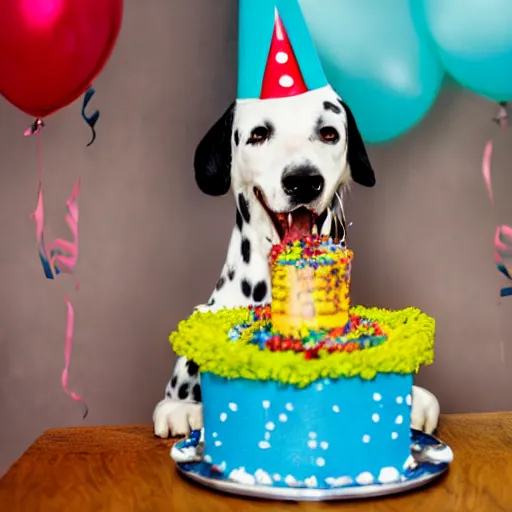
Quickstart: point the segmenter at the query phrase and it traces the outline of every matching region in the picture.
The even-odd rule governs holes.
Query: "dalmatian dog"
[[[211,310],[269,303],[271,299],[269,259],[270,248],[285,237],[314,233],[329,234],[344,241],[346,225],[341,195],[351,181],[368,188],[375,184],[375,177],[362,139],[351,111],[329,85],[297,96],[260,100],[237,100],[212,127],[197,147],[194,164],[196,182],[203,193],[215,196],[225,195],[232,188],[236,202],[236,222],[228,247],[226,260],[215,288],[207,304],[197,307],[201,310]],[[192,430],[202,428],[202,412],[200,379],[197,364],[182,357],[177,360],[171,379],[166,386],[164,399],[156,406],[153,416],[155,434],[160,437],[186,435]],[[439,405],[435,396],[421,387],[413,387],[412,427],[430,432],[436,430],[439,414]]]

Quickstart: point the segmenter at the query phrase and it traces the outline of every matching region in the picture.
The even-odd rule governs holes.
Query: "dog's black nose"
[[[285,193],[296,203],[307,204],[317,198],[322,192],[324,185],[324,179],[316,167],[308,166],[301,166],[295,167],[284,172],[282,179],[282,186]]]

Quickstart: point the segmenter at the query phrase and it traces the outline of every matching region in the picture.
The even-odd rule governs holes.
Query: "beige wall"
[[[21,135],[31,120],[1,100],[0,105],[0,266],[0,470],[12,462],[43,429],[82,424],[79,407],[63,394],[60,386],[65,320],[64,293],[72,293],[77,314],[76,337],[70,381],[72,388],[86,397],[91,411],[85,425],[149,422],[154,404],[160,399],[174,360],[166,336],[196,303],[205,301],[218,277],[235,215],[231,197],[217,199],[203,196],[195,187],[191,163],[195,143],[235,96],[236,39],[237,23],[236,0],[153,0],[146,2],[127,0],[124,26],[116,52],[96,84],[97,92],[92,105],[101,109],[97,142],[85,149],[90,132],[81,119],[79,102],[48,119],[44,134],[44,176],[48,225],[57,236],[67,235],[63,221],[63,205],[78,174],[84,178],[81,199],[81,257],[77,275],[82,289],[74,294],[72,279],[45,280],[37,257],[34,226],[28,218],[35,205],[37,187],[35,142]],[[501,281],[492,263],[493,218],[480,176],[480,160],[484,143],[497,130],[490,120],[496,108],[482,99],[457,91],[445,91],[430,116],[415,131],[387,146],[369,149],[379,180],[375,190],[354,188],[346,204],[351,221],[350,242],[357,255],[353,281],[353,301],[396,308],[415,304],[436,317],[438,329],[436,365],[422,372],[418,380],[439,395],[444,412],[511,409],[511,344],[505,335],[505,364],[500,363],[499,324],[505,333],[511,328],[512,298],[497,307],[497,295]],[[500,221],[512,223],[512,207],[506,193],[512,190],[511,147],[503,136],[497,137],[495,175]]]

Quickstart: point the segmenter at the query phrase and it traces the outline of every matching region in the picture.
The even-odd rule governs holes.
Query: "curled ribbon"
[[[91,86],[85,93],[83,101],[81,113],[83,118],[88,125],[91,129],[92,133],[92,137],[90,141],[87,145],[88,148],[95,141],[96,137],[95,126],[100,116],[99,110],[94,111],[90,116],[87,116],[86,109],[88,105],[95,93],[95,89]]]

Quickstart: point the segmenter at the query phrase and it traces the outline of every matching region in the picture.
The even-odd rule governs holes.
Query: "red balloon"
[[[0,0],[0,94],[21,110],[35,117],[44,117],[69,104],[85,92],[102,69],[110,56],[120,31],[124,0]]]

